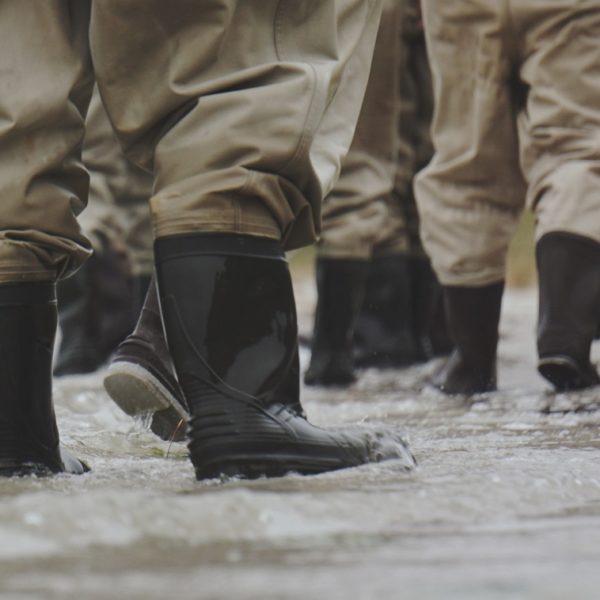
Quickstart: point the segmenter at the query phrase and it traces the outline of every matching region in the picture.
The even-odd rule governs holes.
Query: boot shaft
[[[536,245],[536,256],[539,279],[539,307],[537,341],[539,358],[538,371],[560,391],[581,389],[600,384],[600,377],[590,361],[591,343],[597,331],[600,317],[600,245],[596,241],[566,232],[553,232],[543,236]]]
[[[471,287],[447,286],[443,288],[446,314],[449,330],[454,343],[454,350],[440,372],[435,375],[433,383],[443,391],[450,394],[473,394],[496,390],[496,358],[498,339],[498,330],[504,283],[500,282],[489,286]]]
[[[311,348],[311,361],[304,380],[307,385],[322,385],[345,386],[355,381],[353,357],[353,341],[356,322],[362,305],[368,269],[368,262],[363,260],[318,258],[316,266],[316,278],[318,298],[314,321],[313,338]]]
[[[180,381],[191,411],[188,447],[197,478],[202,479],[229,475],[246,477],[279,476],[291,472],[310,474],[359,465],[370,461],[399,457],[398,448],[383,448],[376,438],[354,432],[325,431],[311,425],[300,412],[299,398],[296,314],[290,276],[284,256],[278,243],[268,240],[230,235],[197,235],[187,237],[162,239],[156,243],[155,253],[161,308],[168,342]],[[401,444],[400,455],[407,453]]]
[[[414,323],[415,307],[412,300],[413,288],[408,257],[403,255],[374,257],[369,265],[365,297],[356,327],[355,338],[355,356],[357,364],[361,366],[388,367],[406,366],[420,361],[424,358],[419,349],[414,331]]]
[[[564,232],[553,232],[541,237],[536,246],[536,258],[539,280],[538,349],[540,357],[555,354],[565,354],[579,361],[589,361],[590,348],[600,321],[600,245],[593,240]]]
[[[180,382],[187,396],[198,397],[192,388],[199,379],[227,394],[252,398],[266,405],[291,368],[297,349],[297,325],[294,298],[287,262],[278,241],[240,236],[195,235],[161,239],[157,241],[155,249],[160,300],[167,340]]]
[[[352,342],[355,325],[363,302],[368,272],[368,262],[363,260],[318,258],[316,265],[316,279],[318,298],[315,316],[314,339],[315,344],[329,348],[335,351],[347,351]]]
[[[53,282],[0,284],[0,362],[3,372],[0,382],[0,461],[4,467],[28,463],[38,464],[55,472],[63,470],[59,450],[59,440],[52,400],[52,387],[51,374],[53,350],[57,319],[56,301]]]

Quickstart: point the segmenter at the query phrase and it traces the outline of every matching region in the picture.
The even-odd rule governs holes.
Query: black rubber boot
[[[318,258],[316,268],[316,276],[318,299],[315,315],[310,364],[303,379],[307,385],[338,386],[347,386],[356,380],[354,369],[353,348],[354,327],[362,304],[369,262],[360,260]]]
[[[414,338],[416,343],[418,359],[425,361],[436,357],[450,354],[453,348],[447,327],[444,310],[442,289],[427,257],[421,256],[409,258],[411,300],[412,326]]]
[[[431,344],[431,348],[434,357],[440,357],[450,355],[454,348],[454,344],[450,335],[444,305],[444,298],[442,288],[438,285],[438,292],[436,293],[429,325],[429,339]]]
[[[54,284],[48,282],[34,283],[2,284],[0,290],[0,476],[46,475],[63,472],[79,474],[89,469],[59,446],[59,436],[54,413],[52,398],[52,356],[57,320]]]
[[[407,366],[423,360],[416,342],[413,331],[411,293],[411,282],[408,259],[403,255],[374,258],[370,263],[365,298],[355,328],[355,362],[358,366],[383,368]]]
[[[102,250],[98,251],[71,277],[59,283],[57,288],[60,326],[62,336],[54,367],[54,375],[59,376],[92,373],[105,364],[120,342],[133,330],[137,316],[133,303],[131,279],[125,259],[106,241]]]
[[[385,452],[373,437],[363,432],[331,432],[312,426],[299,412],[297,361],[297,325],[293,292],[287,262],[278,241],[236,235],[199,234],[157,240],[155,250],[161,307],[168,342],[179,379],[192,415],[188,429],[190,455],[198,480],[222,475],[247,477],[278,476],[291,472],[314,474],[399,456]]]
[[[188,409],[175,375],[173,366],[164,335],[155,282],[152,278],[135,330],[120,345],[111,362],[104,380],[104,386],[108,394],[120,407],[126,413],[133,416],[143,416],[152,415],[151,430],[164,440],[180,441],[184,439],[189,415]]]
[[[543,236],[535,247],[539,279],[538,364],[538,371],[560,391],[580,389],[600,384],[598,373],[590,361],[590,347],[600,320],[598,309],[600,302],[600,244],[588,238],[564,232],[552,232]]]
[[[496,357],[501,304],[504,286],[503,282],[480,287],[443,287],[447,319],[450,331],[455,347],[447,362],[434,377],[433,384],[447,394],[474,394],[496,390]]]

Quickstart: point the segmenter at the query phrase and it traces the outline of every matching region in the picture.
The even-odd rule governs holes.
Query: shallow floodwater
[[[304,401],[311,420],[321,424],[361,423],[404,429],[420,466],[406,473],[400,460],[314,477],[291,476],[273,480],[196,483],[183,444],[165,444],[117,409],[102,390],[101,374],[55,381],[55,397],[63,441],[91,464],[93,471],[83,476],[0,481],[0,596],[14,598],[134,598],[281,599],[532,598],[600,598],[600,391],[554,396],[534,371],[535,295],[530,292],[509,292],[505,298],[500,351],[500,391],[471,401],[443,396],[425,384],[436,363],[400,371],[364,372],[357,384],[347,391],[304,390]],[[301,313],[301,323],[307,328],[307,314]]]

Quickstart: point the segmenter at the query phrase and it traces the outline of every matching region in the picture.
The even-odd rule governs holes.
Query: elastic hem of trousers
[[[24,270],[22,265],[5,265],[0,262],[0,285],[9,284],[48,282],[54,282],[56,279],[56,274],[54,270]]]
[[[462,272],[445,272],[436,268],[435,261],[433,261],[432,266],[441,285],[449,287],[481,287],[493,285],[506,280],[506,272],[505,268],[499,269],[492,269],[483,267],[477,270],[473,270]]]
[[[11,231],[3,231],[0,235],[0,282],[41,281],[54,281],[65,278],[77,271],[80,267],[93,253],[85,238],[85,246],[72,239],[35,230],[27,230],[15,233]],[[8,236],[19,237],[15,240]]]
[[[372,248],[370,245],[358,248],[335,248],[318,245],[317,248],[317,256],[322,259],[345,260],[358,260],[367,261],[371,259],[372,253]]]
[[[246,219],[236,222],[237,219],[225,220],[220,221],[214,220],[208,220],[204,221],[198,220],[191,221],[188,219],[162,219],[154,225],[154,231],[156,239],[161,238],[188,234],[207,233],[221,233],[253,236],[281,240],[282,234],[281,230],[274,222],[267,219],[254,220]]]
[[[317,247],[317,256],[322,258],[343,259],[369,260],[374,257],[401,256],[407,256],[410,254],[408,244],[400,243],[387,245],[380,249],[377,244],[367,244],[355,247],[338,247],[327,244],[319,244]]]
[[[373,256],[381,257],[386,256],[408,255],[410,252],[410,244],[407,237],[402,236],[394,240],[387,241],[382,243],[376,244],[372,251]]]

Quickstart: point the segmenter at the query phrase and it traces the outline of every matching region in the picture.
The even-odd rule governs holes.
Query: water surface
[[[93,472],[84,476],[0,481],[0,594],[12,598],[165,598],[250,599],[463,598],[599,598],[600,581],[600,391],[554,396],[535,373],[534,334],[535,298],[532,292],[510,292],[505,300],[500,351],[500,391],[471,401],[445,397],[425,384],[436,363],[399,371],[368,371],[347,391],[304,390],[304,401],[311,419],[320,424],[363,423],[371,427],[385,425],[405,431],[420,465],[409,474],[398,461],[312,477],[293,476],[267,481],[195,482],[184,445],[163,443],[112,404],[101,388],[101,374],[63,379],[54,383],[57,411],[64,442],[92,465]],[[302,327],[307,328],[306,309],[301,315]]]

